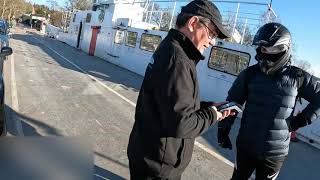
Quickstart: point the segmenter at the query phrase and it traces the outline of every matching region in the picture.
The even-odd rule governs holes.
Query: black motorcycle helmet
[[[288,64],[291,58],[292,46],[291,39],[291,35],[289,31],[286,27],[279,23],[273,23],[268,23],[262,26],[257,32],[253,40],[253,45],[257,45],[257,53],[256,58],[259,64],[261,71],[268,75],[271,75],[284,66]]]

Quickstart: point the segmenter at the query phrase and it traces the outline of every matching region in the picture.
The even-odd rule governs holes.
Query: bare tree
[[[63,17],[63,21],[65,21],[62,23],[64,27],[63,28],[63,29],[67,29],[68,25],[69,27],[70,19],[70,14],[76,10],[87,10],[91,9],[92,4],[90,3],[93,1],[89,0],[66,0],[64,10],[61,17]]]
[[[3,19],[4,17],[4,15],[7,9],[7,0],[2,0],[2,4],[1,2],[2,6],[1,18]]]
[[[238,23],[237,23],[236,27],[239,31],[243,38],[242,43],[243,44],[247,45],[251,45],[252,44],[254,35],[253,34],[251,30],[248,25],[242,22]],[[245,34],[242,34],[243,33]]]
[[[294,43],[292,45],[292,53],[291,62],[293,65],[298,67],[310,73],[310,74],[314,74],[314,72],[313,72],[311,64],[307,61],[303,59],[297,57],[299,56],[296,55],[297,47],[298,45]]]
[[[311,73],[309,74],[314,74],[313,69],[312,71],[311,64],[307,61],[302,59],[298,59],[296,56],[293,56],[292,59],[292,63],[293,65],[298,67],[306,71],[307,72]]]
[[[62,11],[51,11],[50,16],[50,23],[55,26],[58,27],[60,27],[60,29],[63,25],[62,19],[63,13]]]
[[[172,12],[171,14],[172,9],[170,7],[162,8],[161,8],[159,4],[155,3],[152,3],[147,7],[148,11],[148,12],[144,14],[143,19],[146,22],[157,25],[162,31],[168,31],[170,28],[170,24],[171,18],[173,19],[171,24],[175,24],[176,18],[176,16],[172,17]]]
[[[90,0],[67,0],[65,4],[65,9],[72,12],[75,10],[89,10],[91,8],[91,4],[92,5]]]
[[[150,8],[153,8],[149,6],[149,17],[147,20],[148,22],[148,19],[151,20],[149,22],[157,24],[159,26],[160,26],[161,20],[161,12],[162,14],[161,10],[162,11],[159,4],[155,3],[154,2],[153,9]]]
[[[160,28],[161,30],[165,31],[169,31],[170,27],[170,24],[171,18],[173,19],[172,22],[172,24],[173,28],[177,18],[177,16],[173,16],[172,18],[172,13],[169,11],[165,11],[163,14],[161,23]]]
[[[253,40],[253,36],[254,36],[251,29],[250,29],[249,25],[242,21],[237,21],[235,27],[236,30],[243,36],[243,40],[242,43],[246,45],[251,45]],[[235,22],[235,18],[236,18],[234,14],[230,13],[227,16],[226,20],[224,21],[225,27],[228,31],[232,33],[234,26]],[[244,34],[241,33],[245,32],[244,33]]]
[[[59,6],[56,0],[48,0],[46,1],[49,6],[50,10],[53,11],[58,10]]]
[[[271,10],[270,9],[268,10],[262,14],[260,19],[261,19],[259,26],[261,26],[267,23],[272,22],[278,22],[280,23],[281,21],[279,17],[275,16]]]
[[[28,7],[30,3],[28,3],[24,0],[0,0],[0,4],[2,5],[0,9],[1,18],[3,19],[4,18],[9,19],[7,20],[14,18],[12,17],[17,17],[23,14],[24,13],[26,13],[27,7]]]
[[[40,5],[36,4],[34,5],[35,11],[35,13],[38,15],[47,16],[50,10],[49,7],[48,7],[45,5]]]

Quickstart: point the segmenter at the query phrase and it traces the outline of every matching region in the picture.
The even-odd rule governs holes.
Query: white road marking
[[[104,128],[102,124],[96,119],[95,118],[96,123],[102,127],[98,130],[100,130],[104,133],[106,133],[106,131],[102,128]]]
[[[101,123],[97,120],[95,118],[95,120],[97,123],[98,124],[102,127],[103,127]]]
[[[92,76],[87,72],[81,68],[77,65],[72,62],[68,59],[53,49],[45,44],[40,40],[38,38],[32,37],[33,38],[37,40],[41,43],[46,47],[52,51],[63,59],[68,62],[76,68],[81,71],[88,76],[93,80],[94,80],[101,85],[111,92],[113,93],[128,103],[134,107],[136,107],[136,104],[122,95],[117,92],[109,87],[105,84],[96,78]],[[204,151],[232,167],[234,167],[234,164],[230,161],[219,154],[213,151],[197,141],[195,141],[195,145],[197,146]]]
[[[11,58],[11,82],[12,100],[12,109],[17,113],[19,113],[19,105],[17,92],[17,88],[15,76],[14,58],[14,53],[10,56]],[[24,136],[23,129],[22,130],[22,125],[21,121],[19,117],[17,117],[13,119],[15,119],[17,131],[19,136]]]
[[[92,76],[87,72],[81,68],[77,65],[72,62],[68,59],[63,56],[53,49],[49,47],[40,40],[38,38],[32,37],[33,38],[39,41],[40,42],[46,47],[52,51],[63,59],[68,62],[82,72],[88,76],[93,80],[97,82],[104,87],[121,98],[122,99],[131,105],[135,107],[136,105],[136,104],[132,102],[128,99],[112,89],[96,78]]]
[[[109,180],[109,179],[97,174],[94,174],[94,176],[96,176],[100,178],[105,180]]]
[[[62,85],[61,87],[64,91],[65,90],[71,89],[71,87]]]

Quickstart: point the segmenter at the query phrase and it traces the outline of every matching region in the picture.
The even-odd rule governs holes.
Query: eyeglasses
[[[201,20],[199,20],[200,23],[205,26],[207,34],[208,34],[208,39],[212,40],[213,39],[218,37],[218,34],[214,31],[209,28],[206,24],[204,24],[206,23]]]

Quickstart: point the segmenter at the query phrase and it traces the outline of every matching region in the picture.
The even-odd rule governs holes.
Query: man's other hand
[[[229,130],[226,129],[222,127],[218,127],[218,138],[217,136],[219,145],[220,146],[223,148],[227,148],[231,150],[232,150],[232,145],[231,141],[229,137]]]
[[[298,113],[297,116],[294,116],[291,121],[289,126],[289,130],[290,132],[295,131],[302,127],[307,126],[305,125],[311,124],[311,121],[305,118],[305,117],[302,113]]]

